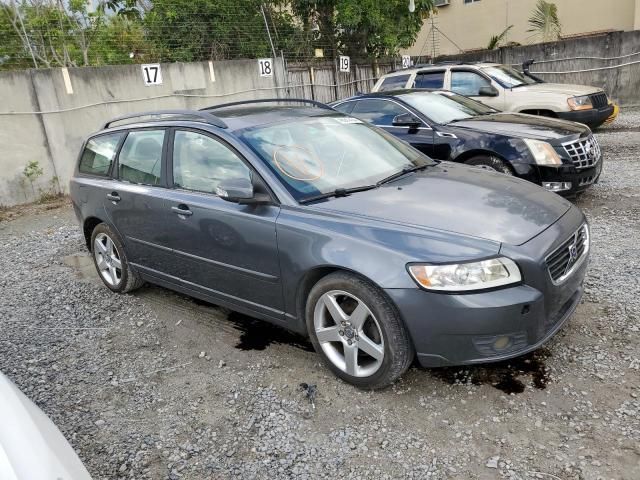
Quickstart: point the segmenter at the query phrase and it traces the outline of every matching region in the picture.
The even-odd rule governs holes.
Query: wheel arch
[[[91,251],[92,250],[91,245],[91,240],[92,234],[94,230],[99,224],[104,223],[102,219],[94,216],[90,216],[85,219],[83,223],[83,232],[87,248]]]
[[[338,265],[325,265],[315,267],[305,273],[299,284],[296,294],[296,311],[297,319],[305,335],[309,335],[306,329],[305,312],[309,295],[315,285],[321,280],[327,276],[334,273],[346,273],[360,278],[379,290],[382,294],[398,313],[400,318],[404,322],[401,312],[393,299],[378,284],[368,277],[357,271]],[[412,346],[414,340],[411,338]]]
[[[491,150],[481,149],[473,149],[461,153],[461,154],[454,158],[453,161],[461,163],[464,163],[468,160],[474,157],[481,156],[489,156],[498,158],[503,161],[510,163],[503,155]]]

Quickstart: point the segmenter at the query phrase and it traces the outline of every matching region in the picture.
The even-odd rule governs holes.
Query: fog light
[[[511,343],[511,338],[508,336],[502,336],[497,338],[493,345],[494,350],[499,351],[499,350],[503,350],[509,347]]]
[[[542,184],[543,188],[544,188],[550,191],[556,192],[569,190],[573,187],[571,182],[543,182]]]

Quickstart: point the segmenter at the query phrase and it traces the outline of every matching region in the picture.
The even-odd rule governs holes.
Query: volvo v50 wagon
[[[561,328],[581,300],[589,250],[589,228],[581,211],[566,200],[526,181],[460,164],[435,161],[373,125],[345,115],[317,102],[266,100],[228,104],[199,111],[166,111],[120,117],[85,141],[71,185],[73,204],[101,279],[112,292],[128,292],[148,281],[282,326],[307,336],[335,375],[362,388],[381,388],[396,380],[416,358],[423,367],[468,364],[510,358],[538,348]]]

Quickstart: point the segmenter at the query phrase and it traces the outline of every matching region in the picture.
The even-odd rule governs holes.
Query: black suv
[[[602,167],[602,154],[598,143],[588,126],[568,121],[516,113],[503,113],[467,97],[443,90],[417,90],[413,89],[360,95],[336,102],[332,106],[340,111],[371,123],[406,141],[432,158],[459,162],[480,166],[525,179],[566,196],[572,196],[583,191],[598,180]]]

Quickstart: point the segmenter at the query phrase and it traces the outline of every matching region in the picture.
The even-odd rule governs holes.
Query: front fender
[[[381,288],[418,288],[405,269],[409,262],[445,262],[477,259],[497,254],[500,248],[499,242],[434,230],[396,224],[315,210],[311,212],[295,207],[283,207],[277,221],[277,235],[286,313],[296,317],[296,292],[308,271],[326,267],[352,271],[368,279]]]

